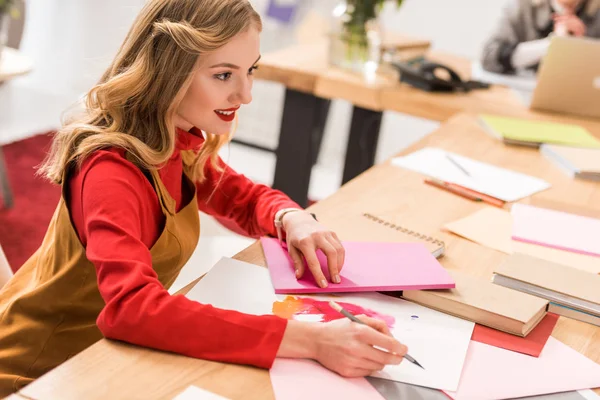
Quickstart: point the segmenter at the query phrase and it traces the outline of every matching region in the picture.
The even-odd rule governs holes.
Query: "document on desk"
[[[473,61],[471,68],[471,79],[477,80],[492,84],[505,86],[522,91],[533,92],[537,84],[536,73],[529,71],[519,71],[516,75],[511,75],[489,72],[484,69],[479,61]]]
[[[445,391],[453,399],[459,400],[466,399],[508,399],[600,387],[600,365],[573,349],[554,338],[550,337],[540,356],[537,358],[472,341],[470,345],[466,363],[458,390],[454,392]]]
[[[474,327],[474,323],[403,300],[377,293],[335,294],[296,296],[275,295],[267,268],[231,259],[224,258],[186,295],[190,299],[219,308],[239,311],[256,315],[273,314],[287,319],[322,322],[346,318],[329,306],[329,301],[333,300],[352,313],[366,315],[383,320],[397,339],[408,346],[410,354],[426,369],[420,368],[406,360],[399,365],[389,365],[372,376],[438,389],[457,390],[467,350]]]
[[[461,219],[449,223],[444,226],[445,229],[455,234],[482,245],[508,254],[519,253],[554,262],[595,274],[600,274],[600,257],[592,256],[539,245],[512,240],[512,217],[509,211],[491,207],[486,207]],[[489,226],[494,226],[494,229],[489,229]]]
[[[519,241],[577,253],[600,257],[600,219],[583,216],[524,204],[514,204],[511,210],[513,220],[512,239]]]
[[[482,162],[437,148],[428,147],[402,157],[397,157],[392,160],[393,165],[411,170],[439,180],[456,184],[496,198],[508,202],[513,202],[549,188],[551,185],[547,182],[538,178]]]

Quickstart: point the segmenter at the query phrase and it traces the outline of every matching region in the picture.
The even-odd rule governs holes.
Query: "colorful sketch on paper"
[[[345,317],[335,310],[331,308],[327,301],[321,301],[305,297],[288,296],[282,301],[277,301],[273,303],[272,310],[273,314],[283,318],[304,321],[327,322]],[[392,316],[381,314],[369,309],[353,304],[342,302],[336,302],[340,305],[354,315],[363,315],[384,321],[389,328],[392,328],[396,319]]]

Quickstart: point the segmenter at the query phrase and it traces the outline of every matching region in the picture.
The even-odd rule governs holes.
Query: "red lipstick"
[[[233,121],[234,117],[235,119],[235,114],[239,106],[227,109],[216,110],[214,111],[217,116],[224,121],[229,122]]]

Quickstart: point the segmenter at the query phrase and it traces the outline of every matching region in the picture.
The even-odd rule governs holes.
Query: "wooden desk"
[[[5,81],[24,75],[30,72],[32,68],[32,64],[30,60],[18,52],[18,50],[8,47],[4,47],[0,56],[0,84]],[[11,208],[13,203],[12,193],[8,179],[6,169],[2,148],[0,145],[0,193],[3,199],[4,208]]]
[[[277,158],[273,187],[280,189],[304,207],[309,203],[307,197],[312,167],[316,161],[326,122],[331,98],[341,98],[352,101],[356,104],[362,104],[360,93],[352,90],[352,98],[336,90],[337,78],[343,82],[347,81],[362,89],[365,85],[360,76],[330,67],[328,63],[328,43],[325,39],[290,47],[263,56],[255,76],[259,79],[274,81],[285,85],[286,91],[278,146],[275,151]],[[396,34],[386,39],[388,48],[393,47],[399,52],[424,52],[429,48],[430,42],[422,39]],[[380,108],[371,116],[368,109],[365,114],[355,110],[358,120],[365,121],[378,132],[381,121]],[[349,141],[348,154],[361,153],[361,148],[354,145],[356,141]],[[355,176],[355,163],[349,163],[350,167],[346,168],[345,181],[347,176]],[[376,146],[377,137],[373,135],[366,140],[376,139],[374,143],[367,143],[368,148]],[[375,160],[370,158],[361,164],[372,166]],[[367,87],[367,97],[373,95]],[[361,160],[360,156],[348,158]],[[325,80],[326,76],[332,79]],[[345,92],[349,89],[341,89]]]
[[[131,398],[156,399],[170,398],[192,384],[234,399],[274,399],[267,371],[245,366],[223,364],[184,357],[107,340],[102,340],[96,344],[25,388],[20,392],[24,397],[36,399],[105,399]],[[404,225],[433,233],[447,243],[447,254],[440,260],[447,269],[461,270],[476,276],[491,278],[492,268],[508,256],[439,230],[446,223],[465,216],[485,206],[423,184],[423,177],[413,172],[394,167],[389,162],[372,168],[340,189],[336,194],[310,207],[323,222],[334,229],[342,224],[348,214],[368,212],[379,215],[392,215],[401,219]],[[507,147],[485,134],[472,116],[463,114],[453,118],[434,133],[409,148],[403,154],[414,151],[425,146],[436,146],[481,160],[540,177],[552,183],[552,188],[535,196],[537,198],[600,210],[600,184],[572,180],[534,149]],[[560,317],[552,336],[600,363],[600,327]],[[264,266],[265,262],[259,243],[255,243],[234,258]],[[345,230],[337,233],[344,239],[352,239],[355,232]]]
[[[319,42],[290,48],[263,56],[257,78],[281,83],[286,86],[285,102],[280,134],[275,175],[273,186],[283,191],[302,205],[306,205],[311,168],[315,160],[327,115],[330,99],[343,99],[354,104],[342,183],[347,182],[373,165],[383,111],[394,111],[442,122],[459,112],[486,113],[535,119],[559,121],[578,124],[595,129],[600,126],[600,119],[591,120],[531,111],[519,100],[512,89],[500,86],[493,86],[486,90],[476,90],[466,93],[429,93],[399,82],[396,73],[384,73],[367,79],[360,75],[327,65],[327,42]],[[465,79],[470,78],[471,62],[464,58],[437,51],[431,51],[426,54],[427,59],[445,64],[453,68]]]

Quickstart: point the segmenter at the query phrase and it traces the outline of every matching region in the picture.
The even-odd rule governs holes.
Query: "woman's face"
[[[235,36],[229,43],[215,51],[203,56],[199,57],[191,82],[177,111],[175,122],[177,127],[188,130],[193,126],[206,132],[217,135],[228,134],[231,130],[236,111],[241,105],[250,103],[252,99],[251,92],[253,80],[253,72],[260,57],[259,32],[256,28],[252,27],[246,31]]]

